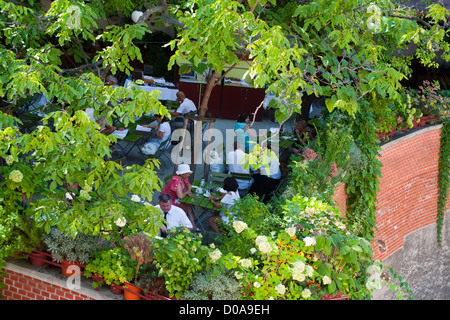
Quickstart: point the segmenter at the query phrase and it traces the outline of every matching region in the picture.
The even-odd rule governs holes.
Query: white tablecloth
[[[143,90],[150,92],[155,91],[155,90],[159,91],[160,96],[159,100],[167,100],[176,101],[176,94],[178,91],[178,89],[174,89],[162,87],[158,87],[145,85],[138,85],[134,84]],[[131,85],[132,81],[127,79],[125,82],[124,87],[129,87],[127,86]]]

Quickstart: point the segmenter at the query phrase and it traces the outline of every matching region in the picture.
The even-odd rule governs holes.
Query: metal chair
[[[171,147],[171,134],[167,139],[160,144],[155,154],[150,154],[152,155],[147,154],[142,151],[141,145],[138,145],[139,151],[140,154],[146,158],[151,159],[158,159],[162,156],[165,156],[168,160],[170,164],[171,160],[169,156],[163,151],[165,151]],[[163,164],[166,162],[164,162],[159,161]]]
[[[239,193],[241,197],[245,196],[250,188],[253,182],[253,175],[250,173],[244,173],[230,172],[230,175],[236,179],[237,180],[243,180],[251,182],[247,188],[243,189],[239,189]]]

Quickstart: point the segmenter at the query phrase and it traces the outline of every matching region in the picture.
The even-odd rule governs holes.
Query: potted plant
[[[97,249],[96,241],[92,237],[85,234],[79,233],[74,237],[70,235],[66,235],[57,228],[52,228],[49,233],[44,235],[43,238],[48,250],[51,254],[54,261],[62,264],[61,270],[64,275],[68,276],[72,275],[72,271],[66,269],[71,265],[76,265],[80,266],[86,264],[89,260],[90,254]]]
[[[131,235],[124,238],[124,246],[130,255],[132,259],[137,262],[136,269],[134,277],[134,283],[137,284],[140,266],[144,264],[147,265],[153,262],[153,258],[151,246],[151,242],[148,237],[144,234],[140,233],[141,234]],[[125,289],[129,289],[124,291],[124,296],[126,300],[140,300],[140,296],[136,295],[142,293],[142,288],[131,284],[126,282]],[[135,294],[129,291],[135,292]]]
[[[121,294],[123,290],[121,287],[125,282],[131,281],[134,277],[136,267],[136,263],[130,256],[126,250],[122,247],[114,247],[116,248],[104,247],[106,248],[93,252],[90,259],[90,262],[86,265],[84,275],[89,278],[95,275],[102,278],[106,284],[110,286],[110,289],[113,294]],[[92,285],[94,289],[97,289],[103,282],[94,281]]]
[[[159,275],[159,271],[153,263],[149,265],[145,265],[140,268],[139,279],[140,286],[142,287],[144,294],[151,298],[155,295],[161,296],[165,296],[166,294],[165,280],[164,277]]]

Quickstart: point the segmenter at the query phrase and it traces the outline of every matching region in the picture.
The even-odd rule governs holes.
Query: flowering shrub
[[[233,221],[234,232],[253,244],[253,248],[245,252],[237,251],[223,255],[216,251],[216,263],[222,264],[227,269],[232,271],[237,280],[241,284],[244,299],[320,299],[326,294],[336,295],[342,293],[352,298],[360,298],[366,295],[368,291],[364,284],[366,278],[361,276],[364,272],[364,267],[371,262],[372,250],[370,243],[365,239],[357,237],[347,230],[336,209],[317,200],[297,196],[286,204],[285,209],[287,228],[273,232],[269,235],[262,235],[255,232],[242,221]]]

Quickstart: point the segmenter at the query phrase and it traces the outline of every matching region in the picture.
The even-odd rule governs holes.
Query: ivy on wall
[[[450,168],[450,119],[446,117],[443,121],[441,131],[439,160],[438,187],[438,200],[437,223],[437,238],[439,244],[442,240],[442,229],[444,222],[444,215],[448,196],[450,173],[449,174]]]
[[[370,241],[374,241],[374,230],[376,223],[375,213],[376,209],[377,194],[379,190],[379,178],[381,175],[381,163],[378,159],[380,147],[377,145],[376,134],[377,125],[373,115],[362,108],[361,112],[356,115],[353,124],[353,136],[362,154],[362,161],[360,165],[349,170],[346,182],[346,191],[348,196],[347,203],[347,215],[349,228],[359,236],[364,238]]]

